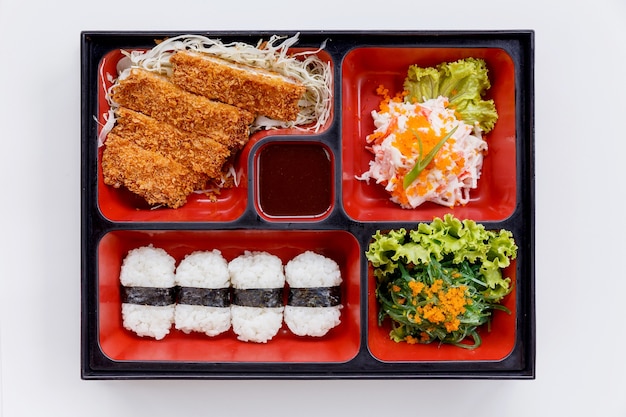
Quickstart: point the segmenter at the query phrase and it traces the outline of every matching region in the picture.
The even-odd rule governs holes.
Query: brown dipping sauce
[[[305,143],[281,143],[269,144],[261,149],[258,159],[258,185],[259,205],[262,212],[269,216],[318,216],[326,213],[331,206],[332,196],[332,172],[331,159],[328,151],[321,144]]]

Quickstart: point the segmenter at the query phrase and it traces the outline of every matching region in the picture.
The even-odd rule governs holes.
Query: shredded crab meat
[[[390,195],[392,201],[405,208],[415,208],[428,201],[450,207],[467,204],[470,200],[470,191],[476,188],[481,174],[483,159],[488,147],[479,127],[468,125],[456,118],[454,109],[448,107],[448,101],[444,96],[421,103],[409,103],[399,100],[386,100],[381,111],[372,111],[376,131],[367,136],[368,149],[373,155],[373,159],[369,161],[369,169],[355,179],[368,182],[373,180],[382,185]],[[450,137],[436,153],[432,162],[427,164],[416,179],[407,187],[404,186],[404,178],[423,156],[430,151],[449,131]],[[417,146],[418,136],[423,143]]]
[[[300,111],[295,121],[285,122],[271,119],[261,116],[257,118],[251,127],[251,133],[261,130],[284,128],[294,128],[317,132],[330,119],[332,100],[332,73],[330,62],[324,62],[316,54],[325,47],[325,42],[316,50],[290,54],[288,50],[298,42],[299,34],[290,37],[272,36],[267,42],[259,41],[256,46],[241,42],[223,43],[218,39],[213,39],[200,35],[181,35],[164,40],[150,50],[144,51],[122,51],[128,60],[118,66],[119,78],[123,79],[131,67],[139,67],[169,76],[172,72],[172,66],[169,59],[175,52],[184,50],[209,54],[230,61],[276,72],[300,82],[307,88],[299,104]],[[108,90],[107,99],[113,109],[116,103],[111,102]]]

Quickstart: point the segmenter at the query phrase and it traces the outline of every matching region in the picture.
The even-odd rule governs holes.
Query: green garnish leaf
[[[450,105],[460,115],[462,120],[471,125],[478,124],[482,130],[486,133],[492,130],[498,118],[494,100],[484,100],[485,92],[491,87],[486,63],[483,59],[467,58],[451,62],[445,62],[435,67],[421,67],[414,65],[409,67],[403,88],[410,93],[404,98],[408,102],[421,102],[441,96],[447,97]]]
[[[429,153],[422,158],[422,141],[417,131],[411,129],[411,131],[417,139],[419,147],[419,156],[414,166],[409,173],[406,174],[403,180],[403,185],[404,189],[408,188],[417,178],[419,175],[428,165],[433,159],[437,153],[444,144],[454,133],[458,127],[457,125],[433,147]]]

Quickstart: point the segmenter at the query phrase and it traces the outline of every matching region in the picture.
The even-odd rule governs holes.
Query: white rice
[[[230,285],[230,279],[228,269],[228,263],[219,250],[215,249],[211,251],[196,251],[185,256],[176,269],[176,283],[181,286],[204,288],[228,288]]]
[[[173,322],[174,310],[174,306],[152,306],[122,303],[122,314],[124,327],[140,336],[154,337],[157,341],[163,339],[170,331],[171,326]]]
[[[331,259],[311,251],[307,251],[290,260],[285,267],[286,282],[294,289],[301,288],[335,287],[342,283],[341,271],[337,263]],[[342,305],[326,307],[307,307],[286,305],[284,312],[284,320],[291,332],[299,336],[321,337],[327,334],[329,330],[339,325]]]
[[[172,288],[175,284],[175,259],[164,250],[150,245],[131,250],[123,261],[120,274],[120,283],[126,287],[141,287]],[[164,306],[157,306],[122,303],[122,316],[124,328],[134,332],[139,336],[152,337],[159,340],[165,337],[170,331],[174,318],[175,304]]]
[[[123,261],[120,276],[121,285],[130,287],[137,286],[163,288],[170,288],[174,286],[175,282],[175,259],[171,256],[162,248],[156,248],[152,244],[131,250]]]
[[[246,251],[241,255],[229,262],[228,267],[232,286],[236,289],[263,289],[284,288],[285,279],[282,262],[277,256],[264,252],[254,252]],[[278,332],[282,326],[284,307],[259,307],[241,306],[233,304],[231,308],[231,315],[232,327],[239,340],[261,343],[265,343],[273,338]]]
[[[321,337],[326,335],[329,330],[337,326],[341,323],[340,317],[341,313],[341,306],[323,307],[301,307],[286,305],[284,312],[284,320],[291,332],[296,335],[301,336]]]
[[[232,323],[233,330],[237,335],[237,339],[241,341],[247,342],[266,343],[274,337],[282,326],[283,318],[283,307],[277,308],[262,308],[243,306],[231,305]]]
[[[342,281],[341,273],[338,265],[334,260],[312,251],[307,251],[298,255],[289,261],[285,266],[285,274],[287,283],[292,287],[297,288],[331,287],[340,285]]]
[[[280,288],[284,286],[285,280],[284,272],[282,262],[280,258],[266,252],[258,252],[245,251],[244,253],[229,262],[228,266],[232,287],[239,289]]]
[[[231,313],[230,308],[177,304],[175,312],[175,325],[176,329],[180,330],[187,334],[194,332],[204,333],[208,336],[216,336],[229,330],[231,326]]]
[[[223,257],[219,250],[211,251],[196,251],[186,256],[176,269],[176,284],[182,287],[207,288],[214,289],[229,288],[230,282],[228,267],[228,263]],[[198,332],[211,336],[215,336],[225,332],[230,329],[231,323],[230,307],[220,307],[182,304],[178,303],[175,310],[175,328],[185,333]]]

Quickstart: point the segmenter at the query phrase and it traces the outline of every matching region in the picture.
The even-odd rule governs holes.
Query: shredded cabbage
[[[106,137],[111,130],[115,124],[115,116],[112,105],[110,108],[103,116],[103,118],[105,123],[101,125],[101,129],[98,138],[98,147],[103,146]],[[106,86],[105,79],[105,75],[103,72],[104,65],[107,59],[103,59],[103,62],[100,68],[100,79],[102,83],[102,86],[106,93],[106,98],[110,105],[112,101],[111,102],[109,91]],[[106,74],[106,79],[110,82],[114,81],[110,74]],[[94,115],[94,119],[99,123],[98,119]]]

